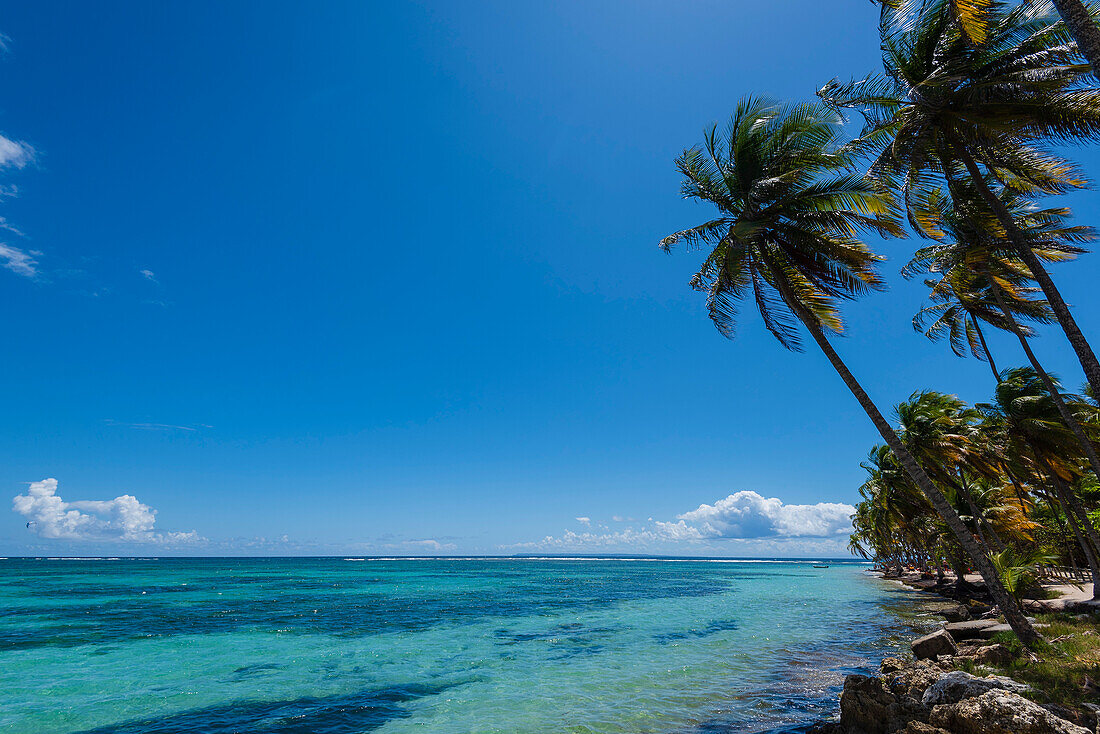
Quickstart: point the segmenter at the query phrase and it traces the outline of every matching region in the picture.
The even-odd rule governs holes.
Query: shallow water
[[[0,559],[0,731],[22,734],[143,733],[377,734],[496,732],[688,733],[752,732],[797,726],[834,713],[844,674],[876,667],[881,657],[896,653],[921,625],[916,595],[868,575],[863,564],[837,563],[815,570],[810,562],[780,562],[466,559],[460,560],[230,559],[88,560]]]

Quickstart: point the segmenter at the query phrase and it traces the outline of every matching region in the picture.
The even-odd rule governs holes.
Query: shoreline
[[[1095,689],[1095,703],[1084,701],[1078,706],[1035,701],[1044,697],[1044,690],[1002,673],[1042,661],[1034,652],[1019,648],[1014,635],[1006,634],[979,576],[969,574],[964,580],[971,586],[963,596],[956,595],[954,575],[928,579],[916,572],[895,576],[868,568],[867,574],[926,597],[924,611],[943,618],[937,629],[910,642],[910,650],[882,660],[876,675],[848,674],[839,697],[839,716],[814,722],[797,730],[806,734],[1039,734],[1089,734],[1100,730],[1100,685]],[[1082,634],[1097,636],[1100,604],[1091,600],[1091,585],[1049,584],[1043,589],[1060,594],[1052,599],[1027,599],[1024,606],[1028,613],[1047,615],[1051,622],[1037,622],[1036,627],[1052,627],[1058,617],[1069,617],[1088,627]],[[1091,685],[1086,675],[1083,687]]]

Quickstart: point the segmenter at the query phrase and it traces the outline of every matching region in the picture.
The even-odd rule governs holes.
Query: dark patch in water
[[[321,697],[307,697],[282,701],[246,701],[185,711],[147,719],[134,720],[83,731],[78,734],[236,734],[247,732],[254,734],[357,734],[374,730],[392,720],[409,717],[405,704],[422,698],[439,694],[460,684],[396,686],[362,691],[352,694]]]
[[[228,678],[233,681],[241,681],[262,676],[263,674],[284,668],[280,665],[271,663],[265,664],[257,664],[239,667]]]
[[[575,645],[570,647],[555,655],[550,656],[549,660],[566,660],[579,657],[585,657],[600,654],[605,650],[604,646],[596,644],[588,645]]]
[[[659,634],[653,636],[653,639],[658,642],[664,644],[675,641],[697,638],[702,638],[722,632],[736,630],[740,627],[735,620],[716,620],[709,623],[703,628]]]

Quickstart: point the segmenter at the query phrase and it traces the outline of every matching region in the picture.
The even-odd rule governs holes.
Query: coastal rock
[[[1012,692],[1001,690],[991,690],[977,697],[965,699],[957,703],[935,706],[928,720],[931,725],[959,734],[1091,734],[1089,730],[1058,717],[1038,705]]]
[[[880,671],[884,674],[890,674],[906,669],[906,661],[899,658],[892,657],[888,657],[883,659],[880,665]]]
[[[949,623],[956,623],[966,621],[970,619],[970,612],[964,605],[954,605],[943,609],[939,612]]]
[[[958,651],[954,640],[951,634],[944,630],[940,630],[912,641],[911,646],[914,656],[918,659],[934,658],[940,655],[954,655]]]
[[[1083,703],[1084,711],[1075,709],[1067,706],[1056,704],[1041,704],[1041,707],[1059,718],[1064,719],[1072,723],[1090,730],[1094,732],[1097,726],[1097,721],[1094,709],[1095,704]]]
[[[944,675],[926,689],[921,699],[923,704],[930,707],[945,704],[953,704],[965,699],[977,697],[991,690],[1004,690],[1018,692],[1029,690],[1029,686],[1001,676],[991,676],[980,678],[961,671],[954,671]]]
[[[920,721],[911,721],[903,731],[903,734],[951,734],[951,732]]]
[[[949,664],[928,660],[917,660],[909,663],[896,673],[885,679],[887,687],[897,697],[909,696],[920,701],[925,690],[952,668]]]
[[[997,620],[993,619],[981,619],[977,620],[950,623],[946,624],[944,628],[951,636],[956,641],[981,637],[981,631],[987,628],[995,626],[999,624]]]
[[[999,666],[1004,666],[1009,664],[1015,657],[1011,650],[1006,646],[999,644],[993,644],[977,648],[973,658],[975,662],[981,664]]]
[[[958,649],[956,656],[962,658],[973,658],[978,655],[982,649],[993,644],[991,641],[982,640],[966,640],[962,641],[957,644]]]
[[[966,622],[970,617],[970,611],[962,604],[945,604],[935,611],[940,616],[944,617],[948,622]]]
[[[984,639],[990,639],[997,634],[1003,632],[1012,632],[1011,626],[1007,624],[995,624],[981,629],[979,633]]]
[[[971,616],[970,612],[965,605],[955,601],[945,600],[939,600],[922,604],[921,610],[931,614],[942,616],[949,622],[956,622],[969,620]]]
[[[929,710],[916,698],[906,695],[900,697],[893,694],[880,678],[857,675],[850,675],[846,678],[840,701],[841,724],[845,732],[852,734],[890,734],[901,730],[914,720],[927,721]]]
[[[986,627],[980,630],[979,634],[986,639],[990,639],[1000,632],[1012,632],[1011,626],[1007,624],[997,624]],[[1048,626],[1047,624],[1033,622],[1032,625],[1034,629],[1042,629]]]

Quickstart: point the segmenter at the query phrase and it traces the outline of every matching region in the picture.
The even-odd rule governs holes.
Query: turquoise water
[[[86,560],[0,559],[0,731],[27,734],[113,733],[296,734],[527,732],[752,732],[800,725],[834,712],[843,674],[876,666],[882,656],[896,653],[919,625],[914,595],[868,575],[861,564],[836,564],[817,570],[808,562],[766,562],[476,559],[456,560],[238,559]]]

